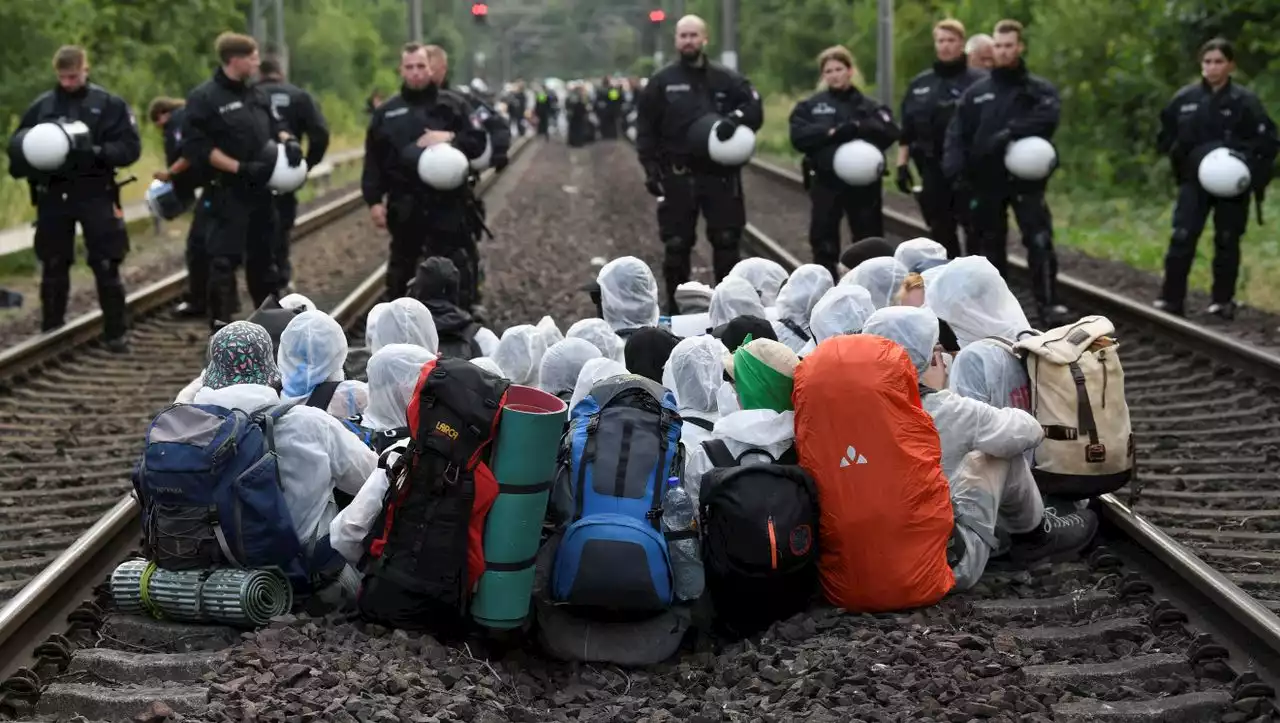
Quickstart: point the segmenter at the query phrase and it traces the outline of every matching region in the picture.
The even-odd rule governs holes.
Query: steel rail
[[[66,628],[68,616],[89,597],[93,588],[101,583],[106,571],[137,545],[138,506],[133,493],[128,493],[0,609],[0,681],[4,680],[22,665],[33,648],[49,636]],[[381,295],[386,269],[385,262],[335,306],[330,314],[347,330],[353,328]],[[355,190],[299,217],[291,239],[295,241],[319,230],[358,209],[363,203],[361,193]],[[129,297],[130,305],[138,304],[149,311],[178,296],[185,286],[186,272],[180,272],[153,284]],[[81,336],[69,334],[67,340],[20,346],[27,354],[49,359],[54,347],[63,352],[76,347],[69,340]],[[478,194],[486,193],[494,184],[497,173],[485,171],[475,189]],[[534,142],[523,137],[511,146],[510,157],[513,161]],[[19,359],[7,362],[10,367],[20,363],[24,370],[36,365]],[[15,348],[0,358],[1,363],[20,349]],[[100,325],[101,311],[96,311],[84,316],[96,316]],[[72,324],[90,324],[83,317]]]

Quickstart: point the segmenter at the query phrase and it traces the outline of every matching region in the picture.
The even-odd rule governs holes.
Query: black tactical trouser
[[[699,214],[705,219],[707,235],[712,248],[713,271],[717,283],[726,277],[740,258],[740,243],[745,222],[745,208],[740,175],[736,172],[704,173],[677,166],[668,166],[663,173],[664,198],[658,202],[657,214],[660,237],[664,245],[663,269],[668,313],[676,315],[675,291],[679,284],[689,281],[692,271],[691,254],[697,238],[697,226]]]
[[[206,309],[208,293],[208,283],[210,264],[206,249],[210,223],[210,201],[206,198],[201,198],[194,203],[192,220],[186,240],[185,255],[188,277],[187,303],[194,309],[201,313]]]
[[[118,270],[129,249],[129,239],[122,210],[118,203],[116,189],[109,178],[62,187],[55,186],[42,193],[38,201],[34,249],[41,266],[42,331],[49,331],[64,325],[70,290],[70,269],[75,259],[76,223],[83,229],[88,263],[93,273],[104,321],[104,336],[108,339],[118,339],[127,332],[127,312],[124,285]]]
[[[1023,244],[1027,248],[1033,294],[1038,307],[1042,309],[1058,304],[1057,281],[1058,266],[1053,244],[1052,216],[1045,200],[1043,190],[1015,191],[1006,189],[994,192],[983,189],[975,189],[972,204],[972,216],[979,249],[1004,278],[1008,278],[1007,244],[1008,230],[1008,209],[1012,209],[1019,228]]]
[[[459,270],[459,306],[465,310],[475,304],[476,266],[470,252],[475,244],[466,220],[465,200],[460,191],[455,196],[428,201],[405,196],[388,200],[388,229],[391,235],[389,250],[385,297],[388,301],[408,295],[408,286],[416,276],[418,266],[423,258],[442,257],[450,259]]]
[[[292,278],[292,268],[290,260],[290,242],[291,232],[296,220],[298,205],[297,196],[293,193],[278,194],[274,197],[277,216],[278,228],[276,236],[275,259],[280,284],[282,288],[288,285]]]
[[[957,191],[952,183],[944,176],[940,164],[927,159],[914,159],[916,168],[920,174],[922,190],[915,196],[923,217],[930,230],[931,238],[947,250],[948,258],[956,258],[965,254],[960,241],[959,228],[965,228],[966,240],[973,239],[973,234],[968,225],[968,196]],[[968,252],[973,253],[975,249],[969,248]]]
[[[246,284],[255,309],[269,296],[279,292],[281,285],[275,262],[277,216],[273,198],[268,190],[238,187],[215,186],[206,190],[209,201],[209,231],[205,238],[209,266],[207,312],[212,325],[228,322],[239,305],[235,271],[243,263],[245,267]]]
[[[1173,233],[1165,261],[1165,272],[1162,297],[1174,311],[1182,311],[1187,291],[1187,280],[1195,258],[1196,247],[1210,212],[1214,213],[1214,238],[1212,302],[1217,303],[1233,302],[1240,264],[1240,240],[1247,226],[1250,195],[1246,193],[1234,198],[1220,198],[1212,196],[1193,180],[1180,185],[1173,213]]]
[[[839,279],[837,267],[841,250],[841,220],[847,220],[854,241],[883,234],[882,187],[879,182],[863,187],[853,187],[834,178],[816,176],[811,179],[809,194],[812,203],[809,234],[814,263],[828,269],[834,278]]]

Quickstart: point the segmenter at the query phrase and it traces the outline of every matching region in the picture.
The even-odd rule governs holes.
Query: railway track
[[[1063,273],[1059,282],[1067,303],[1080,314],[1103,313],[1114,321],[1124,345],[1126,389],[1138,442],[1138,490],[1126,490],[1101,502],[1107,520],[1148,541],[1152,551],[1191,575],[1204,576],[1203,584],[1221,590],[1217,596],[1228,597],[1224,581],[1247,592],[1257,603],[1238,601],[1240,613],[1273,650],[1280,650],[1280,622],[1271,613],[1280,610],[1280,474],[1276,470],[1276,446],[1280,441],[1280,413],[1273,396],[1280,379],[1280,358],[1218,332],[1154,310],[1141,303]],[[747,173],[762,181],[795,212],[762,216],[749,234],[758,251],[793,266],[807,257],[807,200],[799,175],[767,163],[753,161]],[[897,240],[930,234],[920,219],[886,209],[885,231]],[[1033,319],[1025,258],[1011,254],[1011,287]],[[1196,554],[1219,576],[1211,577],[1160,537],[1165,535]],[[1132,511],[1118,499],[1133,491],[1138,502]]]
[[[15,618],[13,605],[0,612],[0,662],[19,656],[29,663],[34,645],[42,643],[32,670],[0,682],[0,706],[42,715],[119,719],[149,708],[154,717],[170,709],[196,720],[534,720],[782,720],[1087,721],[1270,721],[1276,667],[1243,626],[1214,616],[1217,605],[1113,525],[1106,540],[1086,559],[1020,570],[992,568],[974,589],[932,607],[898,614],[852,615],[823,606],[779,624],[758,641],[684,651],[677,660],[650,670],[626,672],[605,666],[555,664],[526,651],[486,652],[483,647],[443,648],[430,639],[332,618],[285,617],[255,633],[151,621],[111,613],[85,600],[136,537],[133,507],[123,500],[36,581],[49,595],[21,594],[26,621]],[[381,280],[375,273],[333,308],[345,328],[353,329],[379,293]],[[630,168],[609,179],[642,194],[637,168]],[[757,252],[787,258],[763,234],[752,237]]]
[[[136,543],[136,510],[129,481],[144,427],[201,369],[208,335],[205,320],[179,320],[164,312],[181,297],[187,276],[180,271],[129,296],[132,352],[115,356],[99,346],[101,312],[86,314],[56,332],[36,337],[0,355],[0,486],[0,601],[9,601],[0,611],[0,677],[10,674],[29,652],[32,644],[51,633],[101,579],[101,569],[114,564]],[[362,344],[364,315],[382,294],[385,269],[383,244],[367,243],[374,230],[360,211],[364,206],[359,189],[350,190],[300,215],[293,234],[294,283],[321,308],[329,308],[358,345]],[[492,174],[487,174],[480,190],[492,185]],[[513,157],[528,145],[523,142],[511,152]]]

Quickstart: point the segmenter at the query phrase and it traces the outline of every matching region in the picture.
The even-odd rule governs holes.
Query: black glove
[[[662,185],[661,179],[656,176],[646,176],[645,185],[646,190],[652,197],[659,198],[665,196],[665,191]]]
[[[722,142],[728,141],[734,134],[739,126],[733,120],[723,119],[716,126],[715,133],[717,138]]]
[[[987,158],[998,154],[1002,152],[1012,139],[1012,132],[1008,129],[1004,129],[990,136],[975,149],[975,155],[980,158]]]
[[[910,195],[913,191],[914,185],[914,180],[910,170],[909,164],[905,163],[897,166],[896,183],[897,187],[902,193]]]
[[[498,156],[491,159],[491,165],[495,172],[502,172],[509,164],[509,159],[505,156]]]
[[[285,155],[287,162],[290,167],[297,167],[301,162],[303,158],[303,152],[299,142],[295,138],[291,138],[284,142]]]
[[[860,124],[856,121],[849,121],[837,127],[833,135],[833,139],[839,143],[845,143],[856,139],[860,130]]]
[[[236,175],[254,185],[265,185],[269,180],[274,171],[273,165],[260,161],[241,161]]]

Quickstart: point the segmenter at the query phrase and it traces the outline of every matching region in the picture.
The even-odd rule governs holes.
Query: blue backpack
[[[273,426],[293,405],[280,405],[252,413],[205,404],[173,404],[158,415],[147,428],[144,451],[132,479],[142,510],[144,549],[148,558],[167,570],[189,570],[228,567],[280,569],[290,581],[296,594],[309,595],[320,583],[319,576],[341,571],[341,559],[328,544],[328,536],[304,544],[298,540],[280,485]]]
[[[615,614],[646,613],[666,610],[673,603],[673,574],[666,540],[661,529],[662,497],[669,477],[681,475],[683,463],[679,443],[682,425],[672,393],[653,381],[637,375],[623,375],[599,382],[575,408],[561,447],[558,472],[552,496],[552,513],[563,530],[552,568],[549,590],[551,601]]]

